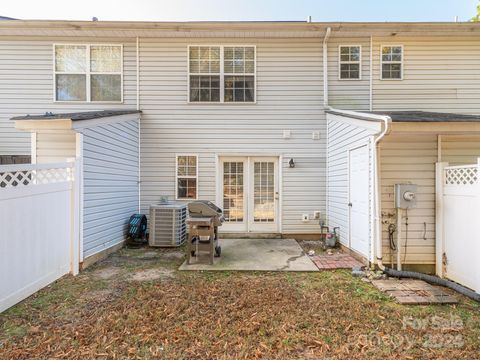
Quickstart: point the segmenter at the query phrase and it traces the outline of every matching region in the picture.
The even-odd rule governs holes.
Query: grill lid
[[[205,200],[199,200],[188,203],[188,209],[190,217],[211,217],[222,216],[223,211],[212,202]]]

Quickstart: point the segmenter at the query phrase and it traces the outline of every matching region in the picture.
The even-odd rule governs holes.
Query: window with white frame
[[[242,103],[255,101],[255,46],[189,46],[189,102],[238,102]]]
[[[105,45],[63,44],[54,46],[55,96],[55,101],[120,102],[122,101],[122,66],[122,45]]]
[[[198,187],[198,159],[197,155],[177,155],[176,162],[176,199],[197,199]]]
[[[344,80],[361,80],[361,46],[339,46],[339,79]]]
[[[401,80],[403,77],[403,46],[392,46],[382,46],[381,51],[381,80]]]

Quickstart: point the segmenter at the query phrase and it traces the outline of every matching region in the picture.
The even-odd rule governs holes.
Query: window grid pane
[[[225,76],[225,87],[224,102],[250,102],[254,101],[254,76]]]
[[[56,100],[61,101],[86,101],[86,75],[78,74],[60,74],[62,73],[56,75]]]
[[[91,75],[91,101],[121,101],[121,75],[99,74]]]
[[[223,201],[224,215],[227,222],[244,222],[244,205],[243,182],[243,162],[224,162],[223,185]]]
[[[55,45],[55,72],[76,73],[86,73],[86,45]]]
[[[190,77],[190,101],[195,102],[220,102],[220,76],[192,75]]]
[[[199,47],[190,47],[189,52],[189,69],[190,73],[205,74],[220,74],[220,47],[207,47],[201,46]]]
[[[274,162],[254,162],[254,222],[275,222],[275,210],[274,203],[275,205],[274,194],[275,188],[274,181],[275,183],[274,174]]]
[[[121,73],[121,46],[90,46],[90,72],[109,73]]]

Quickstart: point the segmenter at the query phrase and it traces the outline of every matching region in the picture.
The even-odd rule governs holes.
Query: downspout
[[[370,50],[369,69],[369,111],[373,111],[373,39],[371,35],[370,38]]]
[[[327,43],[331,33],[331,29],[329,26],[326,30],[325,36],[323,42],[322,54],[323,56],[323,78],[324,82],[323,86],[324,106],[325,110],[329,108],[328,103],[328,47]],[[329,158],[328,154],[329,148],[328,150],[329,138],[329,127],[327,121],[327,146],[326,153],[327,151],[326,162],[326,170],[327,174],[326,189],[326,204],[325,208],[326,210],[325,219],[328,219],[329,215],[329,182],[328,178],[329,174]]]
[[[138,120],[138,178],[137,182],[138,192],[138,213],[140,213],[141,207],[141,193],[140,189],[141,169],[141,114]],[[136,109],[140,111],[140,78],[139,80],[140,72],[140,57],[139,42],[139,38],[137,35],[136,40]]]
[[[378,267],[382,270],[386,269],[383,263],[383,252],[381,220],[380,193],[380,186],[379,175],[378,171],[380,159],[378,153],[378,145],[379,143],[389,131],[389,123],[391,122],[391,118],[388,116],[380,116],[384,123],[383,130],[374,141],[373,150],[373,156],[374,160],[373,165],[374,196],[375,212],[375,238],[376,242],[375,246],[376,254],[376,260]]]
[[[328,41],[331,34],[331,29],[329,26],[326,30],[325,36],[323,42],[323,81],[323,87],[324,103],[324,107],[328,107],[328,53]]]

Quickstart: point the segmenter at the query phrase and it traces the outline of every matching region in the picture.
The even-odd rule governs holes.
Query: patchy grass
[[[473,359],[480,350],[480,305],[462,298],[459,305],[401,306],[360,279],[351,277],[348,271],[308,273],[198,272],[173,272],[184,259],[178,250],[124,249],[75,277],[65,277],[18,305],[0,315],[0,358],[17,359],[44,358],[95,358],[236,359],[253,358],[276,359],[409,359]],[[153,278],[138,274],[169,274]]]

